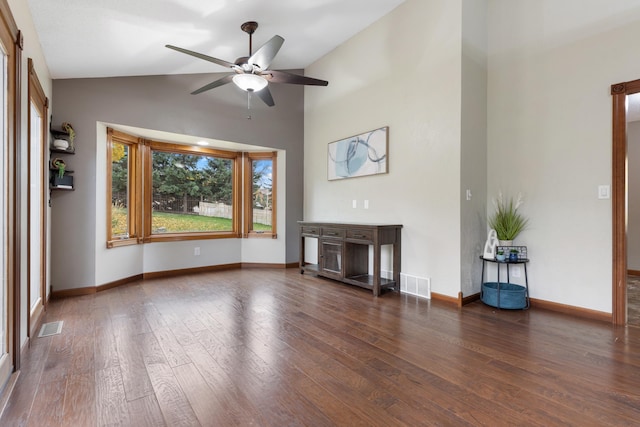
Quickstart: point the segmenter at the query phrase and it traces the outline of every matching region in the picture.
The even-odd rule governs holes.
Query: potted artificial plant
[[[506,201],[501,192],[499,192],[498,199],[494,201],[495,212],[488,219],[490,227],[495,230],[501,246],[511,246],[516,236],[528,226],[528,219],[523,216],[518,210],[523,202],[521,193],[515,201],[511,198]]]

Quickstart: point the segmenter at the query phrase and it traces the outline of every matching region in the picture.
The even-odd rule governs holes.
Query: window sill
[[[156,234],[149,236],[144,239],[144,243],[151,242],[183,241],[190,240],[198,240],[217,239],[238,238],[242,237],[239,233],[233,232],[203,233],[199,232],[197,233],[174,233]]]
[[[141,243],[138,238],[129,238],[125,239],[119,239],[115,240],[107,241],[107,247],[108,249],[118,247],[134,245]]]

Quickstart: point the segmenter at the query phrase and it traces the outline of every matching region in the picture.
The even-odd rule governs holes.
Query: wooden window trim
[[[243,237],[248,238],[268,238],[277,239],[277,170],[277,151],[271,152],[256,152],[244,153],[244,186],[243,215],[244,219],[243,226]],[[253,230],[253,211],[252,164],[254,160],[259,160],[262,159],[272,159],[272,228],[271,232],[257,232]]]
[[[107,248],[126,246],[137,244],[141,242],[141,217],[139,213],[139,207],[141,206],[142,192],[141,176],[139,172],[141,169],[141,157],[139,151],[140,139],[131,135],[108,128],[107,131],[107,180],[106,205],[107,213],[106,217],[107,235]],[[129,169],[128,178],[129,192],[127,201],[129,214],[128,219],[129,237],[114,239],[112,235],[112,179],[112,151],[114,142],[128,146],[129,150]]]
[[[41,304],[36,312],[31,312],[32,307],[29,307],[29,316],[27,316],[27,336],[32,337],[34,332],[32,328],[36,326],[37,320],[47,305],[46,283],[47,279],[46,262],[47,233],[46,210],[46,186],[44,177],[48,175],[47,159],[48,145],[48,100],[36,73],[32,58],[28,58],[28,93],[27,98],[29,103],[27,118],[28,139],[31,142],[32,117],[31,112],[31,103],[34,104],[42,118],[40,125],[40,157],[38,161],[38,168],[43,175],[39,175],[40,181],[36,188],[39,189],[38,201],[42,215],[39,219],[40,236],[38,240],[40,244],[38,258],[42,275],[38,278],[41,297]],[[32,260],[31,254],[36,248],[31,247],[31,237],[32,233],[31,220],[27,225],[27,280],[27,300],[31,305],[31,280],[33,280],[30,267]],[[33,174],[29,173],[27,188],[27,212],[32,212],[31,193]],[[31,168],[32,152],[32,147],[30,142],[27,148],[27,163]]]
[[[276,220],[277,214],[277,151],[243,153],[206,147],[189,146],[167,142],[148,140],[109,128],[107,128],[107,184],[108,188],[106,201],[107,207],[107,247],[112,248],[142,243],[252,237],[259,238],[277,238]],[[233,187],[232,200],[233,218],[231,231],[174,233],[152,234],[152,206],[153,200],[151,176],[153,171],[152,154],[153,150],[168,153],[200,155],[232,160],[232,173]],[[128,239],[111,239],[111,154],[114,141],[129,145],[131,160],[133,169],[130,173],[130,225],[130,231],[135,230]],[[272,159],[272,231],[268,233],[252,231],[252,213],[251,162],[260,159]]]
[[[188,146],[157,141],[146,140],[145,145],[145,151],[143,155],[144,170],[143,174],[144,188],[144,206],[143,210],[144,242],[158,242],[236,238],[241,237],[240,227],[241,183],[240,163],[241,153],[204,147]],[[232,231],[174,233],[152,234],[152,204],[153,200],[152,181],[152,151],[156,151],[168,153],[200,155],[232,160],[232,184],[233,188],[232,197]]]
[[[6,124],[5,135],[7,145],[5,199],[7,208],[5,229],[6,243],[3,249],[7,254],[7,267],[4,278],[6,282],[7,296],[6,306],[7,312],[6,338],[7,350],[11,363],[0,366],[10,368],[12,372],[18,371],[21,365],[20,354],[21,308],[20,286],[21,280],[21,240],[19,230],[21,230],[21,207],[20,203],[21,173],[23,161],[21,157],[21,122],[21,99],[23,35],[17,27],[7,0],[0,0],[0,43],[7,56],[6,93],[7,97],[6,104],[7,109],[5,116]],[[5,379],[5,371],[0,373],[0,379]]]

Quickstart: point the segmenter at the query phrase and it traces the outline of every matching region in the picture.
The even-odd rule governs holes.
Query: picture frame
[[[389,127],[386,126],[329,143],[327,155],[327,176],[329,181],[350,178],[388,173],[388,153]]]

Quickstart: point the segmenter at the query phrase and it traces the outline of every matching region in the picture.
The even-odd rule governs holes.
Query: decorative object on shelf
[[[388,127],[383,127],[374,130],[333,142],[328,144],[327,166],[328,180],[338,180],[348,178],[371,175],[388,173],[388,163],[387,159],[388,143]]]
[[[514,249],[511,249],[509,255],[509,261],[516,262],[514,261],[518,261],[518,250]]]
[[[58,164],[58,176],[61,180],[64,177],[66,166],[64,162]]]
[[[511,246],[513,241],[521,231],[523,231],[528,225],[528,219],[523,216],[518,210],[523,202],[522,196],[520,193],[515,201],[511,198],[505,199],[500,191],[498,197],[494,202],[495,212],[489,217],[488,222],[491,228],[496,230],[498,238],[500,241],[500,246]]]
[[[525,246],[503,246],[499,245],[497,248],[497,251],[504,251],[502,252],[506,254],[508,253],[510,254],[515,253],[517,256],[516,261],[521,260],[527,259],[528,258],[527,247]]]
[[[488,259],[492,259],[496,257],[496,248],[498,244],[498,240],[497,236],[496,231],[492,229],[489,231],[487,239],[484,246],[484,250],[483,257]]]
[[[74,146],[75,132],[71,124],[67,122],[63,122],[61,126],[64,131],[68,133],[69,137],[69,147],[71,151],[74,151]]]
[[[57,158],[53,158],[50,162],[50,167],[52,171],[50,178],[50,183],[52,188],[59,189],[73,189],[73,177],[66,174],[66,165],[63,159]],[[55,170],[57,173],[53,173]]]
[[[59,176],[63,176],[66,168],[66,165],[64,161],[60,158],[52,158],[50,164],[52,169],[54,169],[58,171]]]
[[[505,261],[506,257],[503,250],[498,250],[495,257],[497,261]]]
[[[67,150],[69,147],[69,141],[62,139],[55,139],[53,143],[53,146],[57,149],[63,150]]]

